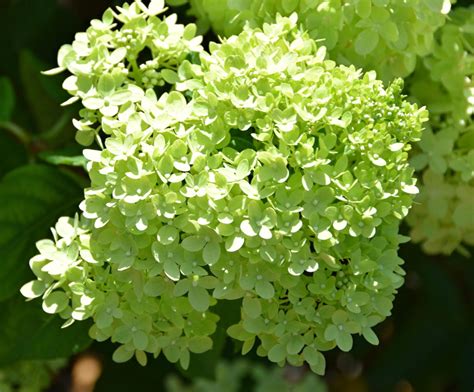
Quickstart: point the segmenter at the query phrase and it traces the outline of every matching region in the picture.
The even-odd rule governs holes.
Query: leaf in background
[[[44,64],[34,56],[31,52],[25,50],[20,53],[20,71],[25,97],[36,122],[37,130],[41,132],[45,132],[54,127],[65,111],[60,105],[67,97],[60,85],[54,78],[42,75],[41,71],[48,69],[48,66]]]
[[[56,165],[63,165],[79,167],[85,167],[86,163],[86,159],[82,154],[82,147],[76,144],[64,148],[52,151],[44,151],[39,153],[39,157],[44,161],[51,164]]]
[[[56,168],[42,165],[27,165],[19,168],[7,174],[0,182],[0,283],[0,300],[6,299],[16,293],[22,285],[32,277],[28,263],[29,258],[35,253],[35,241],[48,236],[49,229],[60,216],[73,214],[83,197],[82,188],[68,175]]]
[[[86,159],[82,156],[72,156],[58,155],[55,153],[47,152],[43,152],[39,154],[41,159],[48,163],[55,165],[63,165],[81,167],[85,167]]]
[[[22,144],[11,135],[0,129],[0,181],[4,175],[10,171],[18,167],[27,163],[28,159],[27,151],[23,144]]]
[[[0,342],[0,366],[8,365],[17,360],[28,360],[51,359],[71,356],[85,349],[91,342],[87,331],[90,326],[88,322],[78,322],[66,328],[60,329],[63,322],[58,316],[48,315],[42,309],[38,301],[26,302],[24,298],[18,295],[0,303],[0,323],[1,327]]]
[[[15,104],[15,95],[13,87],[9,79],[5,77],[0,77],[0,122],[5,121],[9,121],[11,117]]]

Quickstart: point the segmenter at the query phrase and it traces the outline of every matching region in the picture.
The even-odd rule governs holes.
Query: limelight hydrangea
[[[421,191],[414,208],[407,219],[412,228],[412,239],[418,242],[422,242],[424,250],[429,253],[451,254],[455,249],[467,255],[466,245],[474,245],[474,125],[472,118],[474,111],[474,8],[455,10],[452,14],[452,19],[439,33],[434,53],[425,59],[424,64],[414,76],[411,88],[412,94],[429,107],[431,114],[430,125],[424,133],[417,152],[411,161],[418,170],[423,170]]]
[[[338,66],[325,58],[325,49],[298,29],[296,14],[259,29],[249,29],[220,43],[211,43],[207,54],[193,35],[195,27],[175,25],[175,16],[159,19],[163,4],[154,0],[147,9],[140,1],[120,9],[118,14],[107,10],[102,21],[94,21],[88,31],[60,51],[58,72],[66,68],[72,73],[64,87],[85,106],[77,122],[78,138],[84,145],[96,138],[102,148],[84,151],[91,182],[81,206],[81,217],[60,219],[53,231],[54,239],[38,242],[39,254],[29,262],[38,279],[23,286],[22,293],[29,298],[42,296],[44,310],[67,319],[66,326],[77,320],[94,319],[90,335],[98,341],[109,339],[120,344],[113,359],[123,362],[135,356],[140,363],[163,352],[167,359],[187,367],[191,354],[210,350],[218,319],[211,307],[221,300],[242,300],[241,321],[227,330],[230,336],[243,342],[244,354],[256,344],[258,354],[282,365],[286,361],[297,366],[307,361],[315,372],[324,372],[323,351],[337,346],[346,351],[351,350],[353,334],[361,334],[374,345],[379,341],[371,328],[390,314],[394,295],[403,282],[402,260],[397,256],[399,221],[406,216],[417,190],[408,159],[409,143],[418,139],[428,112],[404,101],[399,80],[386,89],[373,73],[364,74],[352,67]],[[157,82],[144,78],[150,60]],[[132,30],[134,36],[123,41],[124,31]],[[142,58],[151,51],[152,60]]]
[[[408,1],[396,0],[189,0],[191,11],[197,18],[200,29],[205,30],[210,26],[216,33],[227,36],[239,33],[247,22],[253,27],[261,26],[265,22],[272,22],[277,14],[290,15],[293,11],[298,13],[300,22],[312,38],[319,40],[328,48],[331,58],[339,63],[353,64],[366,70],[376,70],[380,78],[387,81],[397,77],[405,77],[414,72],[417,56],[425,56],[431,52],[434,32],[443,25],[451,8],[451,0],[412,0]],[[171,5],[180,5],[187,2],[182,0],[166,0]]]
[[[200,377],[193,379],[192,384],[188,385],[184,384],[179,378],[173,375],[168,377],[166,381],[166,392],[219,392],[223,391],[234,392],[238,392],[243,390],[251,390],[255,392],[326,392],[327,388],[321,378],[309,372],[304,373],[304,368],[277,368],[279,367],[268,368],[259,364],[241,359],[231,362],[222,361],[218,363],[216,370],[215,381]],[[252,388],[250,389],[249,382],[251,382]]]

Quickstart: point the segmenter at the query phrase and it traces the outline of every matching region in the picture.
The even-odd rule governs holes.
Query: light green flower
[[[84,150],[91,182],[80,206],[83,215],[74,221],[59,221],[53,239],[38,243],[39,254],[30,261],[37,280],[26,284],[22,291],[27,298],[42,297],[44,309],[68,320],[94,319],[89,335],[100,341],[109,339],[120,344],[112,357],[121,363],[134,357],[144,366],[148,356],[163,353],[168,360],[188,367],[191,352],[198,353],[211,349],[218,320],[212,309],[219,300],[242,301],[241,321],[228,329],[232,337],[243,342],[243,354],[256,345],[258,354],[278,363],[299,366],[307,361],[315,372],[324,373],[322,352],[333,348],[350,349],[353,334],[364,334],[374,341],[364,317],[387,317],[403,275],[396,253],[399,244],[398,223],[407,214],[417,188],[407,161],[410,143],[419,139],[427,111],[403,100],[400,80],[385,88],[373,73],[364,74],[353,67],[338,66],[325,58],[325,50],[298,28],[296,13],[259,29],[246,28],[240,35],[210,45],[208,53],[199,46],[200,38],[194,38],[195,27],[175,24],[176,16],[159,17],[163,3],[156,0],[145,6],[141,1],[107,12],[71,45],[61,49],[59,67],[71,71],[64,87],[86,106],[77,122],[79,140],[89,142],[97,136],[98,149]],[[114,108],[104,106],[105,98],[119,94],[124,101],[112,101]],[[152,62],[141,62],[143,50],[152,52]],[[149,86],[161,86],[160,94]]]

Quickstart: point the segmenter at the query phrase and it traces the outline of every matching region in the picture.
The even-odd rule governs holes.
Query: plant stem
[[[32,140],[31,136],[22,128],[16,124],[11,122],[0,122],[0,129],[4,129],[5,130],[15,137],[20,141],[26,146],[28,146],[31,144]]]

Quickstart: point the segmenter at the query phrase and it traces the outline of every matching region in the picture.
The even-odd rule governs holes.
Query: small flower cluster
[[[388,81],[396,77],[406,77],[414,71],[418,56],[425,56],[431,52],[434,32],[445,23],[446,17],[454,0],[412,0],[408,1],[394,0],[269,0],[238,1],[231,0],[190,0],[191,12],[197,17],[198,25],[203,31],[211,27],[216,33],[228,36],[240,33],[247,22],[252,27],[260,26],[265,22],[272,22],[277,14],[289,16],[293,11],[298,13],[300,23],[313,39],[320,40],[328,49],[332,59],[344,64],[353,64],[366,70],[374,69],[383,80]],[[183,0],[166,0],[169,5],[183,4]]]
[[[172,78],[179,65],[190,55],[201,51],[202,36],[195,36],[196,26],[192,24],[185,26],[176,23],[178,17],[174,14],[162,19],[156,16],[165,11],[162,0],[153,0],[147,8],[141,1],[118,8],[119,13],[109,9],[104,13],[102,20],[93,20],[87,31],[76,34],[74,44],[62,46],[58,54],[59,67],[46,72],[49,76],[68,70],[72,74],[64,81],[63,86],[73,97],[63,104],[68,105],[80,100],[85,108],[80,111],[81,120],[75,120],[74,125],[78,130],[76,138],[81,145],[87,146],[93,143],[96,138],[98,129],[93,127],[104,118],[116,117],[119,113],[119,108],[134,106],[142,100],[145,89],[162,86]],[[111,124],[100,128],[109,136]]]
[[[399,222],[408,212],[417,189],[408,160],[410,142],[418,140],[428,112],[403,100],[400,80],[385,89],[374,73],[365,74],[325,59],[325,49],[298,29],[296,14],[259,29],[247,29],[219,44],[211,42],[209,52],[201,50],[193,28],[173,24],[175,17],[157,18],[163,4],[153,0],[148,8],[138,1],[114,14],[109,11],[71,46],[63,49],[59,64],[74,74],[65,82],[67,90],[85,106],[77,123],[80,142],[99,141],[101,150],[84,150],[92,186],[86,189],[80,217],[60,219],[53,231],[54,239],[38,242],[39,254],[29,262],[38,279],[25,285],[21,291],[28,298],[43,297],[43,309],[67,319],[67,324],[92,317],[91,337],[100,341],[108,339],[120,343],[113,359],[124,362],[134,356],[145,365],[148,353],[188,366],[190,354],[210,350],[218,318],[211,310],[217,301],[242,300],[241,321],[227,330],[230,336],[243,342],[244,354],[258,343],[258,354],[282,365],[285,361],[297,366],[307,361],[315,372],[324,373],[324,358],[320,352],[338,346],[345,351],[352,349],[352,334],[360,334],[375,345],[378,340],[371,328],[390,314],[394,294],[403,281],[402,261],[397,255]],[[133,45],[125,47],[118,32],[136,25]],[[152,68],[161,74],[166,85],[159,86],[142,76]],[[150,49],[155,57],[141,61],[144,48]],[[122,23],[121,28],[108,18],[111,14]]]
[[[434,254],[441,253],[450,255],[455,249],[467,255],[465,245],[474,246],[474,123],[472,119],[474,112],[474,70],[472,66],[474,59],[474,8],[455,10],[449,23],[442,28],[437,36],[435,49],[432,55],[425,59],[424,64],[416,74],[410,87],[411,93],[430,108],[431,120],[428,128],[424,133],[416,153],[412,158],[412,162],[416,169],[422,172],[422,188],[418,199],[407,221],[412,227],[412,237],[414,241],[422,242],[425,252]]]

